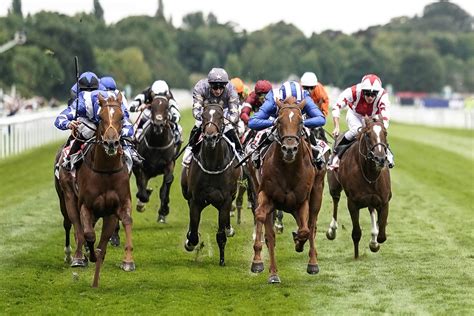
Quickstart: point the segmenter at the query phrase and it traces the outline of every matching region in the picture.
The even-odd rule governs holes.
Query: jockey
[[[248,96],[250,91],[249,87],[245,85],[241,79],[237,77],[231,79],[231,82],[235,89],[239,97],[239,104],[241,104],[245,101]]]
[[[288,81],[283,83],[278,92],[278,96],[275,96],[273,92],[267,94],[264,102],[259,111],[254,114],[250,119],[248,125],[250,129],[261,130],[269,128],[273,126],[277,115],[278,109],[275,101],[276,97],[280,100],[284,100],[288,97],[291,96],[295,97],[298,103],[305,99],[306,103],[302,111],[303,114],[306,114],[306,118],[304,121],[304,126],[308,128],[313,128],[323,126],[326,122],[325,117],[309,96],[305,95],[299,83],[292,81]],[[313,159],[316,165],[320,168],[319,161],[316,160],[320,153],[313,153]],[[256,156],[252,157],[254,161],[259,161],[255,158],[261,153],[256,151]]]
[[[207,77],[197,82],[193,90],[193,115],[195,119],[195,124],[190,134],[188,146],[186,148],[183,159],[183,166],[187,167],[191,161],[193,149],[198,142],[201,132],[201,127],[202,121],[201,117],[205,101],[212,104],[223,104],[225,116],[228,122],[225,125],[224,134],[234,145],[239,155],[242,155],[242,148],[240,142],[233,125],[238,123],[239,118],[238,114],[239,104],[239,100],[238,95],[233,85],[229,81],[228,73],[222,68],[212,68]]]
[[[144,90],[139,94],[135,98],[130,104],[130,111],[135,112],[139,111],[143,113],[138,123],[137,130],[135,137],[138,140],[151,117],[151,111],[148,106],[156,95],[165,96],[169,99],[169,113],[175,139],[175,144],[179,147],[182,142],[182,128],[179,123],[181,115],[178,109],[178,105],[166,81],[162,80],[157,80],[149,87]]]
[[[115,80],[110,76],[105,76],[100,78],[99,83],[99,89],[102,90],[107,91],[111,91],[115,93],[117,95],[120,93],[122,96],[122,102],[129,111],[129,105],[125,95],[121,91],[117,89],[117,86]]]
[[[340,158],[344,152],[350,145],[356,136],[360,127],[363,125],[364,116],[371,116],[381,114],[385,128],[388,128],[390,119],[389,108],[390,104],[387,92],[382,87],[382,83],[379,77],[373,74],[367,74],[362,79],[360,83],[352,86],[344,90],[338,98],[337,102],[332,108],[332,112],[334,124],[333,136],[338,137],[340,129],[339,121],[341,109],[348,107],[346,118],[349,129],[339,143],[334,149],[334,156],[331,164],[328,168],[332,170],[338,168]],[[388,164],[389,168],[394,168],[394,162],[393,155],[389,148],[387,154]]]
[[[251,114],[258,111],[258,110],[263,103],[267,94],[272,90],[272,86],[270,82],[266,80],[258,80],[255,85],[254,91],[249,94],[245,101],[242,105],[240,112],[240,118],[239,125],[242,121],[244,132],[248,122]],[[244,135],[244,139],[242,143],[244,144],[255,135],[255,131],[250,129],[250,132]]]
[[[74,131],[77,137],[70,149],[68,159],[79,150],[84,140],[89,140],[94,136],[95,130],[99,123],[98,109],[99,105],[98,95],[101,94],[105,98],[112,96],[116,97],[115,92],[98,90],[99,84],[99,79],[93,72],[85,72],[79,78],[79,87],[80,91],[78,95],[77,106],[75,101],[58,115],[55,121],[55,125],[58,129],[65,130],[70,129]],[[123,126],[121,135],[121,139],[125,141],[133,135],[133,127],[129,120],[129,114],[123,102],[121,107],[124,114],[124,117],[122,122]],[[127,143],[121,143],[124,151],[127,166],[130,172],[133,163],[139,163],[134,156],[134,150]],[[62,166],[71,171],[74,162],[70,163],[67,159]]]

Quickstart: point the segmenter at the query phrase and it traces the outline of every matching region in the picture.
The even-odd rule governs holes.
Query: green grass
[[[183,246],[188,223],[187,204],[181,194],[179,183],[180,165],[176,171],[171,196],[171,211],[168,225],[156,224],[158,201],[157,192],[161,183],[161,176],[150,183],[155,190],[145,214],[134,212],[134,257],[137,267],[136,272],[126,273],[119,269],[124,249],[109,247],[98,289],[92,289],[93,265],[83,269],[72,269],[62,262],[64,237],[61,216],[53,184],[52,165],[58,144],[51,144],[5,160],[0,161],[0,314],[162,314],[166,315],[279,314],[298,315],[331,314],[335,315],[422,314],[474,314],[474,308],[474,178],[473,135],[471,131],[427,128],[393,123],[390,129],[390,144],[395,153],[397,166],[392,172],[393,197],[390,206],[389,224],[387,230],[388,240],[375,255],[367,248],[370,237],[370,221],[367,210],[361,212],[362,237],[359,260],[354,260],[351,236],[351,222],[343,199],[340,204],[338,238],[334,241],[327,240],[324,234],[331,218],[332,203],[326,189],[318,224],[317,244],[321,271],[316,277],[306,274],[307,252],[300,254],[293,251],[291,232],[295,226],[294,221],[286,216],[284,233],[277,236],[277,262],[282,285],[267,285],[268,271],[256,275],[249,272],[253,252],[251,211],[245,209],[240,227],[232,220],[237,236],[228,239],[226,250],[226,267],[220,267],[215,234],[217,227],[217,212],[211,207],[204,211],[200,227],[201,239],[206,245],[199,254],[186,252]],[[268,256],[264,247],[264,261],[268,268]],[[182,123],[190,127],[189,118]],[[131,191],[136,192],[133,178]]]

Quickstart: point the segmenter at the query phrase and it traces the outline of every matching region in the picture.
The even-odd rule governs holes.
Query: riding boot
[[[238,137],[235,129],[229,129],[225,134],[228,139],[235,145],[235,148],[239,156],[239,161],[244,155],[243,151],[242,146]]]
[[[344,136],[339,143],[335,146],[334,151],[333,158],[331,164],[328,169],[332,170],[337,169],[339,166],[339,159],[341,158],[343,154],[348,148],[352,143],[352,140],[349,140]]]
[[[192,159],[193,154],[197,153],[198,149],[197,143],[199,139],[201,132],[201,128],[197,126],[194,126],[190,133],[189,137],[189,141],[187,146],[184,152],[183,157],[182,164],[184,167],[188,167]]]
[[[81,141],[77,139],[75,139],[71,147],[67,156],[64,160],[62,167],[69,171],[73,169],[74,165],[73,164],[73,158],[81,148],[81,147],[84,143]]]
[[[309,141],[311,146],[313,157],[312,161],[313,165],[317,167],[318,171],[322,169],[322,165],[325,163],[324,158],[322,155],[320,157],[320,146],[318,146],[318,141],[314,134],[310,133]]]

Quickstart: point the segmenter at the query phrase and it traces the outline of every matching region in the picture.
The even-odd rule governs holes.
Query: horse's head
[[[110,96],[106,99],[99,93],[99,101],[100,107],[99,112],[100,122],[97,131],[97,141],[102,144],[107,154],[111,156],[116,155],[120,146],[120,139],[122,127],[123,112],[121,107],[122,101],[122,96],[120,93],[118,97]]]
[[[224,113],[223,106],[219,104],[205,104],[203,109],[202,118],[202,130],[204,142],[212,148],[216,146],[218,142],[221,138],[224,131]]]
[[[377,169],[381,169],[386,165],[387,161],[387,152],[388,148],[387,139],[387,132],[384,126],[383,121],[380,117],[376,116],[371,118],[365,117],[364,121],[365,125],[362,130],[362,136],[366,145],[367,149],[367,159],[371,160],[376,164]]]
[[[168,123],[169,121],[168,117],[169,113],[169,99],[167,96],[157,95],[153,99],[150,105],[151,115],[151,120],[154,131],[156,134],[160,134],[163,132],[164,128]]]
[[[303,131],[303,119],[302,110],[306,104],[304,99],[301,103],[296,103],[296,99],[290,95],[285,101],[276,100],[278,111],[277,126],[278,142],[281,146],[284,161],[290,163],[294,161],[297,154]]]

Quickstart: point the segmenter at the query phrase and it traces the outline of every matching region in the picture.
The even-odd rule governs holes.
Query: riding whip
[[[76,55],[74,58],[76,77],[76,107],[75,116],[74,120],[77,120],[78,112],[78,108],[79,90],[79,83],[78,85],[79,77],[78,62],[78,58]]]

